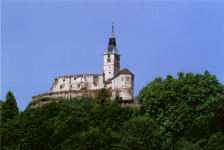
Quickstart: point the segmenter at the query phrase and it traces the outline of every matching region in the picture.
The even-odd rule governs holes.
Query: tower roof
[[[124,68],[124,69],[116,73],[111,79],[111,80],[116,77],[122,74],[129,74],[134,76],[134,74],[130,72],[127,68]]]
[[[108,46],[106,49],[105,53],[103,54],[116,54],[120,55],[116,47],[117,46]]]
[[[115,38],[114,31],[113,33],[113,29],[114,27],[112,22],[112,32],[110,36],[110,38]]]
[[[110,38],[115,38],[115,36],[113,31],[112,29],[112,34],[111,32]]]
[[[104,55],[109,54],[116,54],[120,55],[116,47],[116,38],[115,38],[113,29],[114,27],[112,23],[112,32],[109,39],[108,47],[107,47],[105,52]]]

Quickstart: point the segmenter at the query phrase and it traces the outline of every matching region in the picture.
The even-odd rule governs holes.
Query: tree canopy
[[[19,112],[19,108],[18,108],[16,100],[12,92],[10,90],[6,95],[6,101],[4,102],[2,102],[1,111],[2,109],[1,115],[2,121],[5,122],[8,120],[6,119],[12,119],[16,116],[18,116]]]
[[[197,74],[189,73],[185,74],[181,72],[178,73],[178,78],[176,79],[169,74],[164,80],[160,77],[149,83],[138,93],[137,98],[142,104],[140,110],[140,114],[150,117],[157,122],[161,129],[161,133],[165,139],[169,137],[174,139],[178,137],[183,136],[184,132],[192,123],[195,119],[201,115],[205,115],[209,113],[208,108],[212,105],[212,101],[220,95],[223,95],[224,91],[224,87],[218,80],[215,75],[211,75],[207,70],[202,74]]]

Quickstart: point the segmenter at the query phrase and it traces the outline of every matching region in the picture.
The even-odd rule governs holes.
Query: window
[[[104,87],[106,87],[106,84],[104,84]]]
[[[76,77],[74,77],[74,80],[76,80]]]
[[[65,80],[66,79],[63,79],[63,83]]]
[[[109,74],[111,73],[110,71]]]
[[[123,82],[123,77],[122,80]]]
[[[110,81],[109,77],[108,80],[109,81]]]
[[[72,84],[70,87],[72,88]]]
[[[78,84],[78,88],[80,88],[80,84]]]
[[[107,62],[111,62],[111,59],[107,59]]]
[[[87,89],[88,85],[88,84],[86,84],[85,86]]]
[[[127,81],[129,81],[129,78],[127,78]]]
[[[62,86],[59,87],[62,88]]]
[[[108,55],[108,58],[110,58],[110,55]]]
[[[94,82],[93,85],[94,83],[94,87],[97,87],[97,83]]]
[[[111,66],[108,67],[111,68]]]
[[[86,79],[86,76],[84,76],[84,79]]]
[[[94,81],[98,81],[98,77],[94,77]]]
[[[119,56],[117,54],[116,59],[116,61],[119,61]]]
[[[132,81],[134,81],[134,78],[132,78]]]

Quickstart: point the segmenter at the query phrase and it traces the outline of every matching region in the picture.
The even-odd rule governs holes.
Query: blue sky
[[[1,1],[1,100],[5,101],[6,94],[9,90],[13,92],[20,110],[23,111],[31,100],[32,96],[49,92],[55,77],[67,75],[84,74],[98,74],[102,73],[103,65],[103,54],[106,50],[111,32],[112,20],[114,23],[114,31],[117,43],[118,50],[121,55],[121,69],[128,68],[135,76],[135,95],[148,83],[158,77],[165,79],[167,75],[171,75],[176,78],[179,71],[186,73],[190,72],[203,74],[206,69],[216,76],[219,81],[224,85],[224,71],[223,67],[224,61],[224,1],[113,1],[23,1]]]

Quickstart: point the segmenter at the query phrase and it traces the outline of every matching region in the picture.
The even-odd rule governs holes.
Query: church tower
[[[105,75],[105,81],[109,81],[114,75],[120,71],[120,57],[121,57],[116,47],[116,38],[115,38],[113,29],[114,27],[112,23],[112,32],[110,36],[108,46],[104,54],[103,53],[104,57],[103,72]]]

